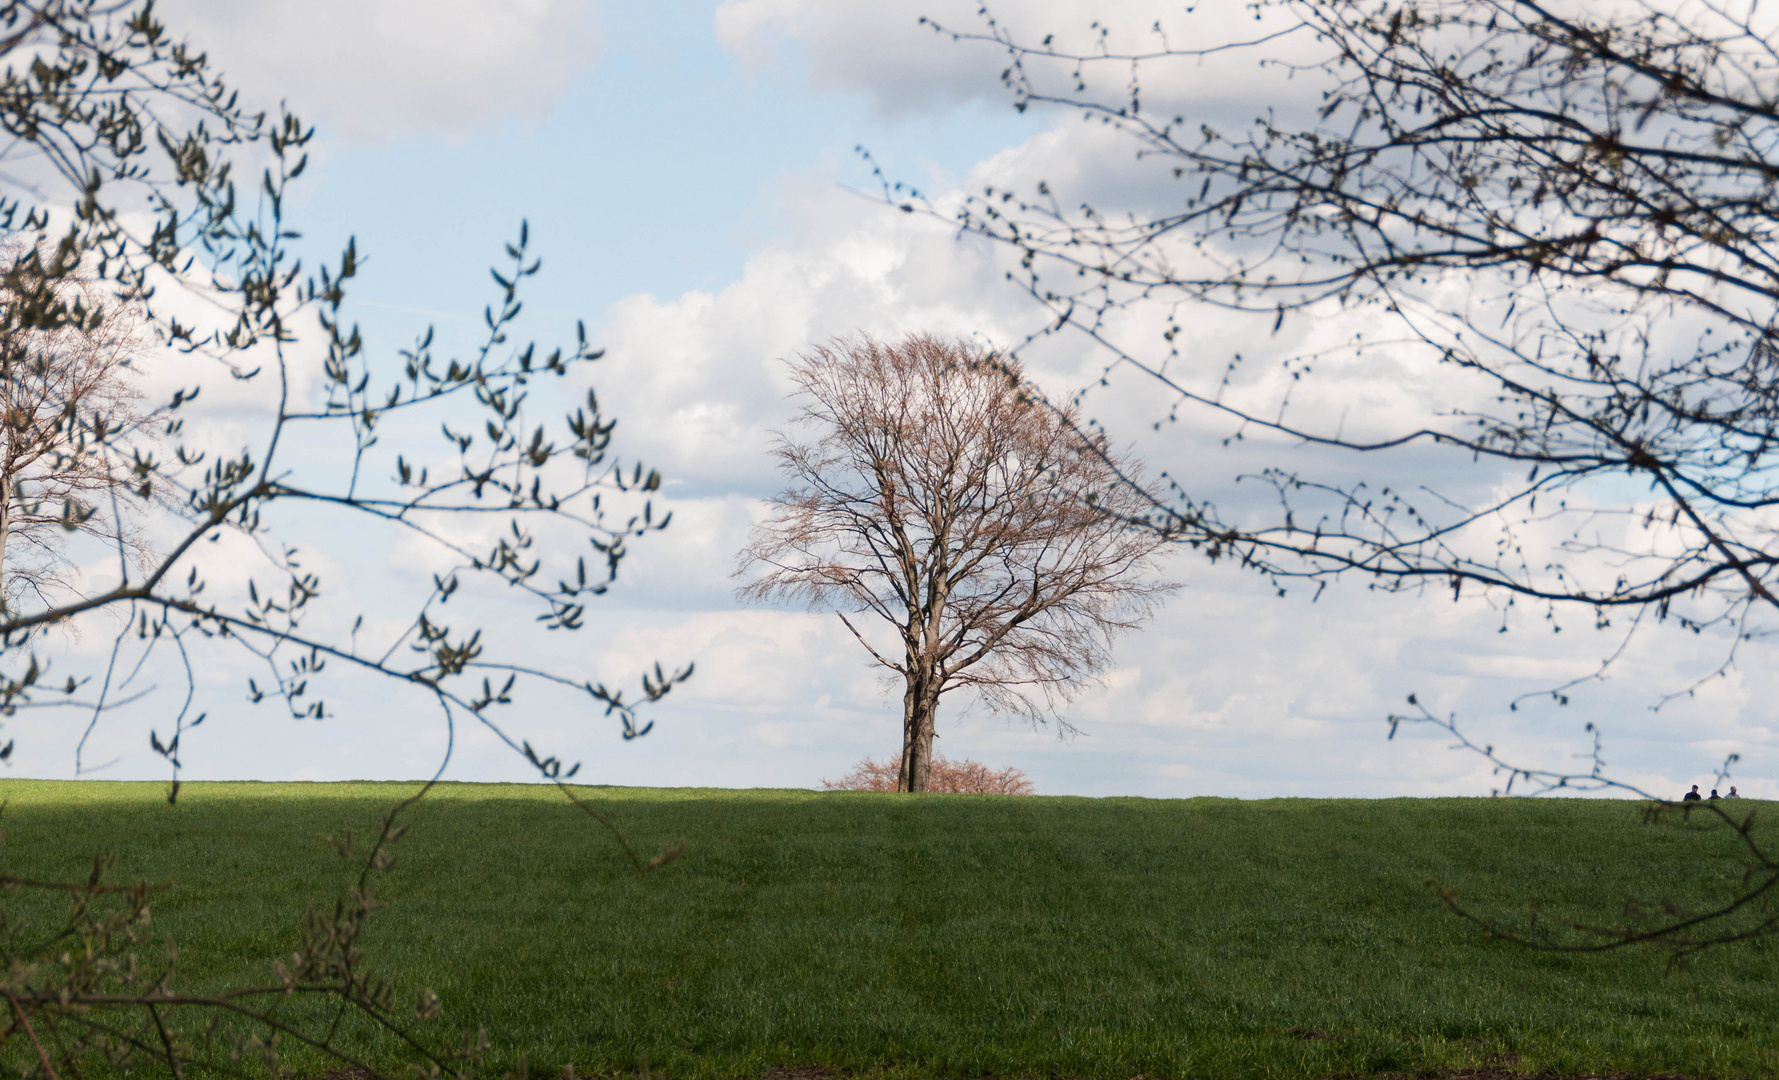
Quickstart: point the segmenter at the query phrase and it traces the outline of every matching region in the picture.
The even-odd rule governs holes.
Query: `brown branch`
[[[59,1080],[50,1062],[47,1054],[35,1031],[23,1007],[16,996],[9,992],[7,996],[20,1023],[27,1034],[43,1068],[51,1080]]]

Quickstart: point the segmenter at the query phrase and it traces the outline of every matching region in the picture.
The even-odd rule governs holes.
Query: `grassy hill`
[[[897,1077],[1321,1077],[1449,1070],[1503,1061],[1524,1072],[1779,1076],[1779,1005],[1772,980],[1778,949],[1766,942],[1709,954],[1676,972],[1655,952],[1586,958],[1532,954],[1489,941],[1442,910],[1428,879],[1507,914],[1537,899],[1559,912],[1612,911],[1628,896],[1689,903],[1738,872],[1719,833],[1642,824],[1639,806],[1623,802],[1460,800],[1175,800],[908,796],[790,791],[587,789],[645,854],[683,838],[690,848],[679,863],[643,877],[627,869],[609,838],[548,788],[448,784],[417,807],[367,945],[373,965],[405,988],[436,988],[449,1029],[484,1027],[506,1063],[525,1050],[535,1075],[635,1069],[640,1056],[675,1080],[758,1076],[771,1067],[810,1067]],[[305,906],[328,904],[352,876],[327,839],[349,828],[367,835],[409,784],[187,784],[172,808],[159,784],[4,782],[7,868],[36,875],[83,875],[93,853],[116,852],[122,878],[171,882],[154,915],[178,939],[187,986],[266,976],[270,954],[289,950]]]

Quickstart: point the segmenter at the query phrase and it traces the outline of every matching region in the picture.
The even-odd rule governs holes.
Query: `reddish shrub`
[[[931,764],[930,791],[940,793],[1027,795],[1034,794],[1034,786],[1022,771],[1012,767],[996,770],[975,761],[954,762],[936,755]],[[822,780],[823,788],[830,790],[874,791],[895,791],[901,764],[901,757],[880,762],[868,757],[855,766],[854,770],[838,781]]]

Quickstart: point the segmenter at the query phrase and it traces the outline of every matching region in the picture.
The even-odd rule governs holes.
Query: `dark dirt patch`
[[[1313,1028],[1289,1027],[1285,1029],[1287,1033],[1304,1039],[1339,1042],[1343,1040],[1343,1036],[1336,1034],[1332,1034],[1322,1030]]]

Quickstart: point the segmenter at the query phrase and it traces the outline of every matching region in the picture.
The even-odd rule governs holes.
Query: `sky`
[[[742,0],[605,5],[584,0],[314,0],[304,5],[166,0],[161,12],[260,101],[284,100],[319,127],[313,166],[293,205],[310,259],[323,260],[352,237],[367,257],[350,310],[388,363],[429,323],[448,346],[469,343],[490,294],[486,268],[525,220],[544,265],[527,302],[527,332],[563,341],[579,318],[607,353],[585,380],[618,419],[617,452],[662,470],[673,526],[640,542],[583,630],[539,645],[556,667],[619,682],[653,662],[697,662],[696,677],[648,712],[653,731],[634,742],[585,702],[544,697],[515,709],[505,723],[597,784],[810,788],[899,749],[899,701],[832,615],[743,604],[734,597],[736,555],[779,483],[767,451],[791,411],[784,360],[838,334],[928,331],[1008,345],[1045,323],[1007,278],[1006,255],[883,204],[858,150],[943,203],[988,184],[1046,179],[1097,199],[1145,206],[1170,191],[1168,178],[1107,132],[1065,113],[1014,112],[994,47],[937,35],[919,19],[979,28],[974,0]],[[1026,771],[1041,794],[1235,797],[1485,795],[1503,783],[1484,762],[1421,730],[1385,737],[1409,694],[1520,762],[1548,768],[1578,765],[1597,725],[1614,775],[1675,795],[1739,753],[1734,780],[1745,794],[1779,797],[1772,665],[1758,642],[1719,678],[1726,641],[1645,627],[1601,679],[1552,698],[1619,648],[1624,626],[1595,631],[1591,614],[1534,612],[1487,596],[1385,595],[1356,580],[1283,594],[1244,570],[1182,551],[1165,571],[1183,586],[1148,627],[1120,641],[1114,667],[1066,711],[1075,735],[953,704],[940,717],[939,753]],[[432,774],[450,742],[449,779],[523,781],[533,774],[485,731],[450,731],[424,703],[339,675],[326,721],[297,721],[246,698],[244,665],[218,652],[195,673],[206,721],[183,746],[187,779],[408,779]],[[1486,491],[1496,479],[1464,462],[1419,451],[1383,462],[1342,460],[1259,438],[1226,446],[1227,422],[1190,413],[1169,424],[1166,395],[1135,371],[1098,384],[1106,357],[1061,335],[1029,354],[1032,377],[1058,397],[1089,388],[1085,410],[1150,465],[1238,510],[1256,486],[1237,478],[1269,465],[1457,491]],[[165,729],[172,685],[157,683],[140,704],[98,719],[51,709],[10,719],[11,775],[54,777],[87,776],[137,780],[165,775],[146,732]],[[1384,351],[1326,366],[1297,407],[1364,422],[1437,408],[1455,392],[1442,375]],[[1209,312],[1189,314],[1182,355],[1195,372],[1220,372],[1233,351],[1250,358],[1241,393],[1278,393],[1280,359],[1317,336],[1365,329],[1362,315],[1334,314],[1276,332]],[[428,557],[397,544],[330,543],[324,526],[292,522],[314,540],[311,562],[363,611],[419,581]],[[1239,116],[1279,81],[1244,59],[1165,74],[1158,93],[1210,115]],[[1022,32],[1090,35],[1096,19],[1132,34],[1172,8],[1033,0],[1006,13]],[[110,639],[101,632],[68,643],[71,664],[98,662]],[[1232,26],[1234,8],[1195,16]],[[241,420],[217,404],[217,425]]]

